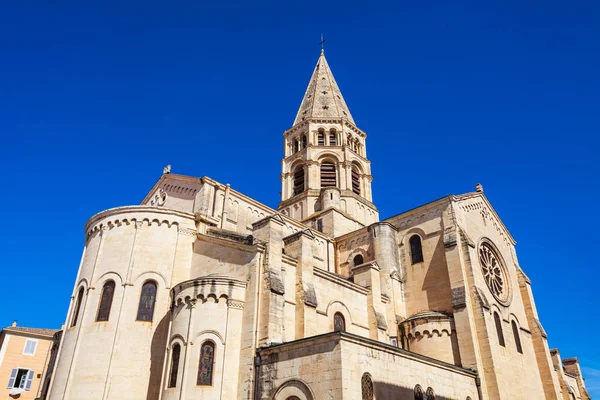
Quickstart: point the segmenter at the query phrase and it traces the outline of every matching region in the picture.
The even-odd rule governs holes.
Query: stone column
[[[225,341],[226,348],[224,360],[223,373],[223,383],[221,389],[222,399],[233,399],[237,396],[241,346],[242,325],[244,302],[240,300],[229,299],[227,302],[227,329]]]
[[[307,229],[284,238],[285,250],[286,254],[298,259],[298,263],[296,267],[296,321],[295,338],[299,339],[317,334],[316,315],[316,308],[318,304],[316,293],[313,281],[313,263],[312,242],[315,238],[311,231]]]
[[[253,226],[253,235],[255,239],[263,243],[265,247],[265,253],[262,266],[260,266],[263,270],[263,282],[259,282],[263,287],[261,299],[259,335],[259,347],[283,342],[283,327],[284,319],[283,315],[284,299],[284,291],[283,275],[281,270],[282,262],[282,242],[284,222],[279,214],[274,214],[254,223]]]
[[[370,289],[367,297],[369,332],[369,338],[380,341],[385,343],[389,343],[389,335],[386,333],[388,328],[385,315],[385,308],[382,302],[381,296],[380,275],[380,267],[376,261],[372,261],[352,268],[355,283]]]

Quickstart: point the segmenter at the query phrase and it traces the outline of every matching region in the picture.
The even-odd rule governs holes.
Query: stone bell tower
[[[284,157],[282,161],[282,200],[278,208],[283,213],[303,222],[324,233],[336,237],[378,221],[378,210],[372,202],[371,183],[372,179],[370,163],[366,156],[366,133],[357,127],[330,69],[322,50],[292,128],[284,132]]]

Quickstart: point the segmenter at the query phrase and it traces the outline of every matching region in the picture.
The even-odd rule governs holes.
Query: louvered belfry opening
[[[329,145],[332,146],[336,146],[337,144],[337,134],[335,129],[331,129],[330,131],[329,138]]]
[[[337,186],[336,180],[336,176],[335,165],[330,162],[323,162],[320,169],[321,181],[321,188],[329,187],[333,187]]]
[[[298,166],[294,172],[293,179],[294,179],[293,188],[293,195],[301,194],[304,190],[304,184],[305,178],[304,169],[302,166]]]
[[[359,195],[361,194],[360,183],[360,176],[359,172],[356,168],[352,168],[352,189],[355,194]]]
[[[320,146],[324,146],[325,144],[325,134],[323,129],[319,129],[318,134],[317,144]]]

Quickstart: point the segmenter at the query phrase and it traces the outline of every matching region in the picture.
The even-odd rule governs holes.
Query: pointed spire
[[[295,125],[308,118],[344,118],[355,124],[353,119],[330,69],[324,54],[324,49],[321,49],[321,53],[305,94],[294,123]]]

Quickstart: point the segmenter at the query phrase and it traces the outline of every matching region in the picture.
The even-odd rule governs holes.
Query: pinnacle
[[[295,125],[309,118],[341,118],[346,119],[354,124],[354,121],[338,86],[335,80],[325,57],[323,48],[321,53],[305,94],[294,123]]]

